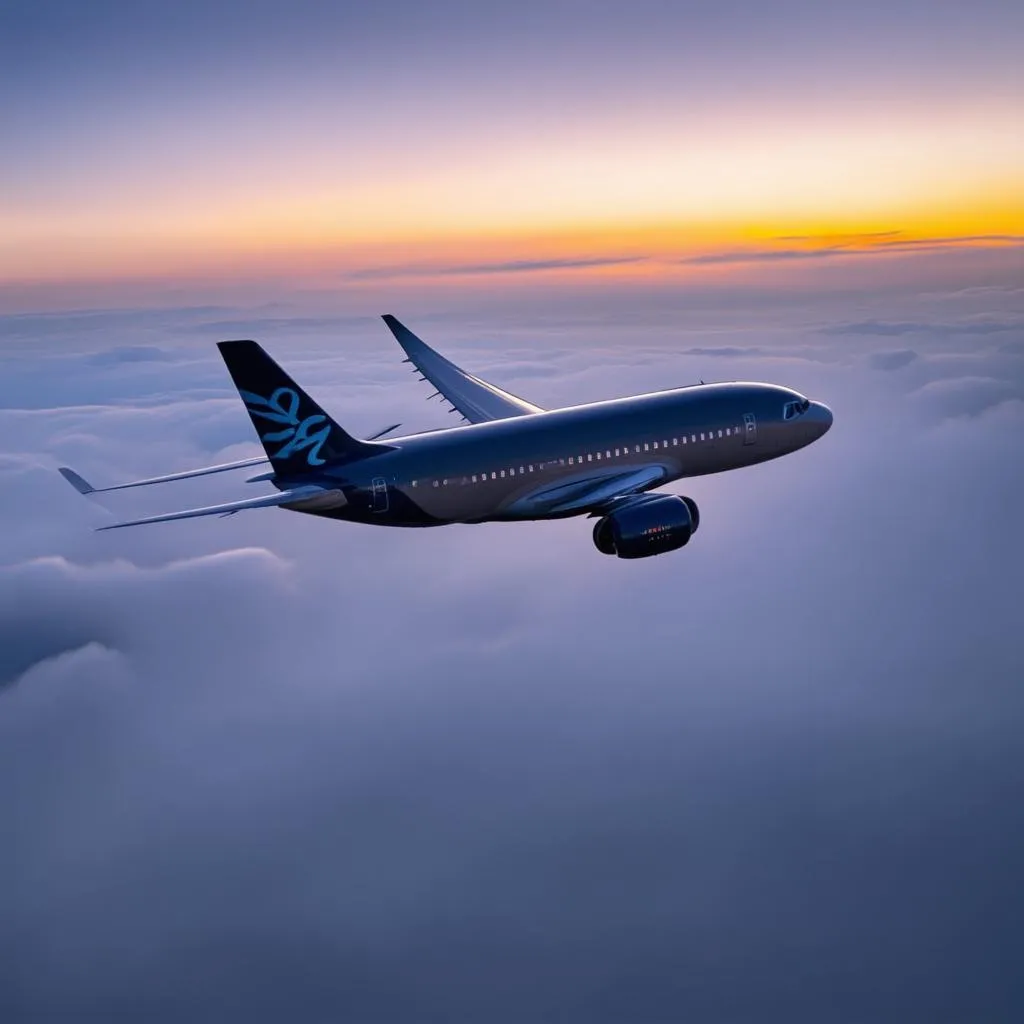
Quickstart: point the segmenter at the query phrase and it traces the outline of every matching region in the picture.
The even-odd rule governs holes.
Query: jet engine
[[[681,548],[687,543],[699,525],[699,511],[693,499],[672,495],[653,495],[637,500],[598,520],[593,531],[594,544],[602,553],[630,559],[652,556]]]

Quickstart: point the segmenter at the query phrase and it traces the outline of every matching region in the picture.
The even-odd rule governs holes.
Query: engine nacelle
[[[600,519],[594,527],[593,536],[594,544],[602,553],[630,559],[646,557],[682,548],[696,530],[699,522],[699,512],[694,500],[673,495],[657,495],[633,503]]]
[[[686,503],[690,513],[692,522],[691,529],[691,535],[697,532],[699,527],[700,517],[699,509],[696,502],[692,498],[685,496],[680,496],[681,500]]]

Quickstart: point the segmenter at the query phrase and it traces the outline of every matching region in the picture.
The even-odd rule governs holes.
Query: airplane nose
[[[818,436],[824,435],[830,428],[833,422],[833,415],[831,409],[825,404],[818,402],[812,402],[807,414],[807,419],[817,427],[819,432]]]

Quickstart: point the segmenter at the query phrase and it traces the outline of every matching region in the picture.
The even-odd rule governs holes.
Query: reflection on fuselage
[[[697,386],[427,434],[395,439],[396,450],[351,466],[342,485],[347,500],[335,510],[319,510],[315,513],[390,525],[432,525],[502,519],[555,517],[587,511],[586,504],[564,507],[546,499],[568,488],[600,490],[600,482],[637,475],[636,491],[644,491],[676,479],[716,473],[769,460],[807,445],[828,428],[814,421],[813,409],[824,409],[790,389],[764,384],[720,384]]]
[[[409,483],[412,488],[429,485],[435,488],[453,486],[468,486],[501,480],[530,475],[567,467],[602,464],[607,467],[616,460],[627,460],[646,453],[666,453],[669,448],[679,448],[731,438],[738,439],[742,433],[739,425],[698,431],[686,435],[658,438],[582,453],[556,456],[533,462],[487,470],[480,473],[463,474],[459,476],[434,478],[430,480],[412,479]]]

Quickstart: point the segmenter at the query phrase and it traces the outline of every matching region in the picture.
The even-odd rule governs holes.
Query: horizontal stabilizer
[[[67,467],[60,467],[59,472],[80,493],[86,495],[126,489],[188,479],[268,463],[264,456],[199,469],[158,476],[105,487],[94,487],[76,472]]]
[[[365,438],[366,441],[375,441],[393,432],[401,427],[402,423],[396,423],[373,433]]]
[[[269,464],[269,459],[263,456],[210,466],[192,470],[161,475],[103,487],[94,487],[79,474],[68,467],[60,467],[59,472],[80,494],[89,495],[184,480],[261,465]],[[374,433],[364,440],[374,441],[398,429],[402,424],[396,423]],[[270,479],[275,475],[272,471],[252,478],[248,482]]]
[[[248,509],[279,506],[308,500],[324,493],[327,489],[313,485],[307,485],[273,494],[210,506],[142,518],[99,527],[100,531],[147,524],[171,521],[182,519],[215,515],[224,516]]]

